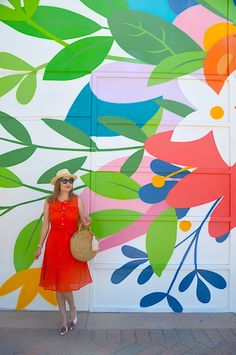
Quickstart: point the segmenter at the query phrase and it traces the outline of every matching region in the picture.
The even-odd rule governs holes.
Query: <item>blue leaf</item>
[[[164,186],[160,188],[155,187],[151,184],[144,185],[139,191],[139,196],[141,199],[143,201],[151,204],[160,202],[164,200],[171,189],[177,182],[173,181],[166,181]]]
[[[227,286],[225,279],[220,275],[214,272],[208,270],[198,269],[198,273],[209,283],[216,288],[221,289],[222,289],[226,288],[226,284]]]
[[[176,214],[178,219],[180,219],[184,217],[188,212],[190,208],[176,208]]]
[[[171,22],[175,19],[176,15],[171,9],[169,5],[168,0],[128,0],[129,8],[133,10],[136,10],[153,14],[153,15],[161,17],[165,19],[169,22]]]
[[[153,270],[151,265],[147,266],[145,269],[144,268],[141,272],[138,278],[137,282],[141,285],[146,283],[151,278],[153,274]]]
[[[147,254],[144,252],[134,247],[127,245],[123,245],[121,249],[122,252],[126,257],[135,259],[142,258],[147,258]]]
[[[155,159],[151,162],[150,166],[153,172],[160,175],[165,176],[175,172],[181,169],[181,167],[174,165],[164,161],[157,159]],[[190,173],[186,170],[176,174],[176,175],[172,176],[176,178],[180,178],[184,177]]]
[[[168,0],[170,6],[173,11],[177,14],[179,14],[188,8],[198,4],[195,0]]]
[[[229,235],[229,233],[227,233],[222,236],[214,239],[217,241],[215,242],[222,243],[226,240],[228,239]]]
[[[170,307],[174,312],[179,313],[183,311],[183,307],[182,306],[176,298],[172,296],[168,295],[167,296],[167,300]]]
[[[198,300],[202,303],[209,303],[211,296],[210,292],[208,288],[203,281],[199,278],[198,277],[197,286],[197,292],[196,292]]]
[[[180,292],[184,292],[188,289],[192,282],[196,274],[196,271],[195,270],[191,272],[184,277],[181,282],[179,286],[179,290]]]
[[[118,284],[122,282],[123,280],[129,276],[129,274],[133,272],[135,268],[144,263],[148,260],[146,259],[140,259],[138,260],[134,260],[129,262],[125,264],[121,267],[113,272],[111,279],[111,282],[114,284]]]
[[[149,307],[160,302],[166,297],[166,293],[160,292],[153,292],[155,293],[151,293],[143,297],[140,302],[140,306],[143,307]]]

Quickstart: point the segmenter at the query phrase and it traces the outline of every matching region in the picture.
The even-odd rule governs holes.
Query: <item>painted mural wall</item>
[[[42,211],[44,200],[53,191],[49,181],[60,168],[67,168],[80,177],[76,182],[75,190],[83,200],[92,219],[92,229],[100,241],[100,252],[90,264],[94,283],[75,294],[79,310],[102,311],[207,311],[235,311],[236,271],[235,251],[236,197],[236,135],[236,0],[70,0],[66,1],[10,0],[0,2],[1,37],[0,62],[0,145],[0,309],[56,309],[55,294],[38,287],[42,258],[34,261],[34,254],[39,237],[43,216]]]

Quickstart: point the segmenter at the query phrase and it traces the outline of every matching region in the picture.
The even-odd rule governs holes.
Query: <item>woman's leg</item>
[[[66,292],[65,291],[64,296],[69,305],[70,311],[70,320],[73,321],[75,319],[76,315],[76,311],[74,299],[73,292]]]
[[[66,309],[66,304],[65,299],[64,292],[56,292],[56,296],[58,304],[62,319],[62,323],[61,326],[67,326],[67,322]]]

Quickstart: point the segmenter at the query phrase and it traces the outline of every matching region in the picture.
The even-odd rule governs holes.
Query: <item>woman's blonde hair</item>
[[[47,202],[50,203],[57,199],[59,197],[60,193],[60,187],[61,179],[58,179],[55,183],[54,187],[54,191],[53,195],[52,195],[47,198]],[[69,199],[71,200],[72,198],[76,196],[73,191],[73,186],[72,184],[72,188],[69,193]]]

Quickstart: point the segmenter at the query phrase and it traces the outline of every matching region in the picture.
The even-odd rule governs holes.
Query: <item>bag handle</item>
[[[89,230],[91,233],[91,228],[90,224],[86,226],[81,223],[79,223],[79,229],[78,227],[79,231],[79,232],[83,230]]]

